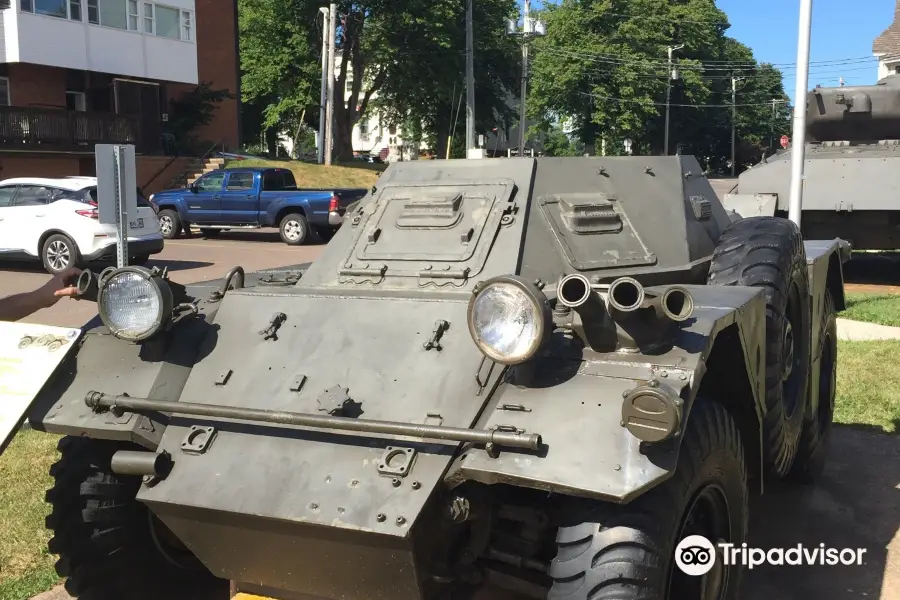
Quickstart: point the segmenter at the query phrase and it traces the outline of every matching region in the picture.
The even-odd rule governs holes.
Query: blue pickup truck
[[[167,190],[153,195],[150,199],[157,207],[161,231],[166,239],[178,237],[182,231],[189,234],[191,225],[198,227],[204,237],[214,237],[224,230],[273,227],[279,228],[281,239],[288,245],[300,245],[309,241],[311,231],[315,231],[323,240],[328,241],[341,224],[347,206],[365,196],[367,189],[298,189],[292,171],[280,168],[229,168],[208,172],[186,189]]]

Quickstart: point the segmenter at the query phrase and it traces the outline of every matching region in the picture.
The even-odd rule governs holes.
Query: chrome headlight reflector
[[[542,291],[534,284],[518,276],[501,276],[486,281],[477,290],[470,301],[467,314],[470,333],[479,350],[487,357],[497,363],[511,365],[522,363],[532,358],[541,348],[549,335],[552,322],[549,303]]]
[[[172,314],[174,302],[172,292],[165,280],[146,268],[129,266],[113,271],[102,279],[98,295],[98,306],[101,319],[115,337],[131,341],[140,341],[150,338],[162,329]]]

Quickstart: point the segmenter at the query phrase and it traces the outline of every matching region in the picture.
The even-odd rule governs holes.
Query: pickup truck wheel
[[[172,239],[177,238],[182,228],[182,224],[177,212],[171,209],[164,209],[159,212],[158,217],[160,229],[164,239]]]
[[[309,226],[305,216],[295,213],[286,215],[281,221],[280,226],[280,236],[283,242],[289,245],[302,245],[309,239]]]

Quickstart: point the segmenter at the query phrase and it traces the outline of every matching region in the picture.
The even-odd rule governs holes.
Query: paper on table
[[[81,330],[17,322],[0,322],[0,455],[4,451],[36,397],[74,346],[81,334]]]

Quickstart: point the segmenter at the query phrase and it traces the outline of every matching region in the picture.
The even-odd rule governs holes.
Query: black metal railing
[[[77,151],[94,152],[93,144],[134,144],[138,153],[144,149],[141,133],[140,118],[136,116],[30,107],[8,107],[0,107],[0,149],[12,149],[58,151]]]

